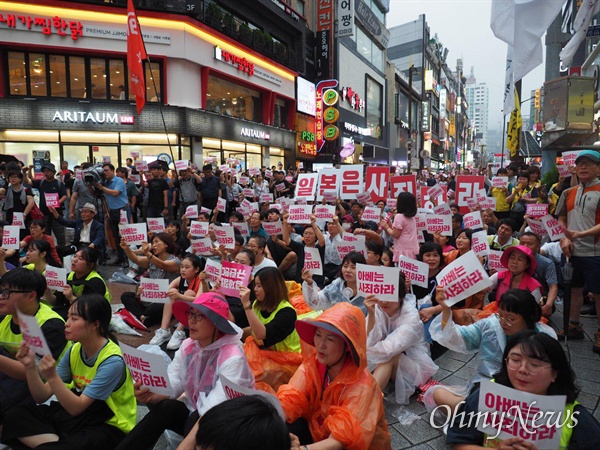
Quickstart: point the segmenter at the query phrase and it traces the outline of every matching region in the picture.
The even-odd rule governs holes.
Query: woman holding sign
[[[93,294],[79,297],[70,308],[65,326],[65,337],[75,343],[57,364],[51,355],[45,355],[36,365],[36,356],[24,342],[16,356],[24,366],[30,391],[36,403],[44,403],[54,394],[57,400],[47,405],[27,405],[15,407],[5,420],[2,437],[3,442],[19,441],[30,448],[67,449],[83,448],[89,450],[115,448],[136,423],[136,406],[133,381],[127,369],[120,349],[109,329],[112,312],[109,304],[103,296]]]
[[[553,427],[556,432],[556,423],[564,424],[561,429],[559,449],[575,449],[586,450],[598,447],[600,436],[600,424],[576,399],[580,391],[575,382],[575,375],[560,343],[547,335],[530,331],[523,331],[512,338],[505,349],[500,370],[494,377],[494,382],[515,390],[513,398],[519,398],[519,392],[544,396],[566,396],[566,405],[562,411],[539,410],[530,402],[532,414],[535,407],[538,418],[534,423],[528,423],[527,430],[536,432],[535,439],[527,440],[520,437],[513,437],[501,441],[478,430],[474,420],[463,424],[458,419],[450,423],[446,441],[454,450],[487,448],[491,447],[503,449],[535,450],[537,439],[549,437]],[[483,410],[479,400],[481,390],[477,389],[469,395],[459,411],[469,418]],[[515,416],[516,426],[510,428],[525,433],[524,425],[528,410],[523,408],[521,417]],[[550,448],[547,440],[543,448]],[[499,408],[493,408],[500,415]],[[529,421],[534,418],[530,414]],[[550,413],[555,413],[551,418]]]

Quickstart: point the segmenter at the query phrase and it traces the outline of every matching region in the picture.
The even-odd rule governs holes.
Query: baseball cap
[[[582,150],[578,155],[575,161],[576,165],[580,159],[585,157],[597,164],[600,164],[600,154],[598,151],[592,150]]]

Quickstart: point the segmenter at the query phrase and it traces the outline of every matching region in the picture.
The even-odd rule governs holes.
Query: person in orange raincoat
[[[366,346],[366,324],[364,315],[360,309],[346,302],[341,302],[324,311],[316,320],[296,321],[296,329],[300,337],[314,353],[308,356],[288,383],[280,387],[277,395],[280,401],[291,432],[299,438],[301,444],[310,449],[312,444],[318,442],[328,443],[330,449],[367,450],[391,450],[390,436],[385,418],[382,393],[376,381],[367,369]]]

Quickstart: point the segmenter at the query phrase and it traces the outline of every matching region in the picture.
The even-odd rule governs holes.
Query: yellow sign
[[[520,104],[518,94],[516,88],[514,92],[515,100],[515,110],[513,110],[510,117],[509,124],[507,132],[507,147],[510,151],[511,158],[512,157],[516,156],[518,150],[519,144],[519,135],[522,125],[522,119],[520,109]]]

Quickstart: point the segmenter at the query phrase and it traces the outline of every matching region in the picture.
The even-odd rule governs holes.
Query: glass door
[[[93,163],[99,163],[110,162],[116,169],[122,165],[119,159],[119,155],[118,146],[93,146]]]
[[[83,162],[87,162],[91,160],[90,159],[91,149],[89,145],[67,145],[63,144],[62,147],[63,160],[68,162],[69,169],[73,170],[73,166],[79,165]]]

